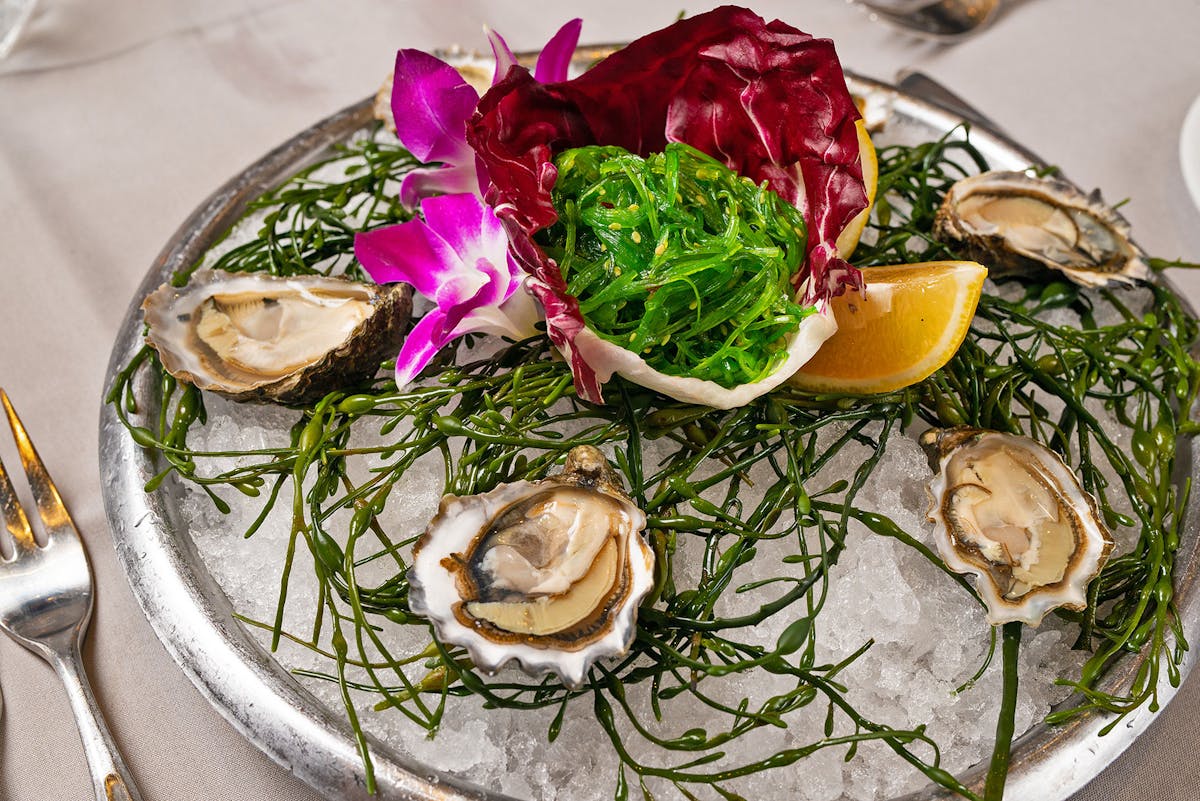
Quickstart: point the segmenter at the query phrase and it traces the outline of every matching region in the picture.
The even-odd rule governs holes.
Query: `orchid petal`
[[[497,305],[499,301],[490,304],[489,297],[494,294],[488,280],[481,273],[459,275],[439,293],[438,304],[445,316],[447,330],[454,330],[467,318],[478,310]]]
[[[465,125],[474,110],[479,98],[478,94],[452,66],[429,54],[415,49],[402,49],[397,53],[391,103],[398,138],[413,155],[422,162],[438,161],[459,165],[474,164],[474,155],[465,140]]]
[[[540,332],[536,325],[543,317],[542,308],[536,302],[533,296],[524,286],[526,278],[522,276],[508,299],[499,307],[499,311],[503,313],[508,322],[512,338],[516,340],[526,339]]]
[[[407,222],[356,234],[354,245],[355,256],[373,280],[381,284],[402,281],[411,285],[419,293],[431,299],[436,297],[439,290],[456,273],[463,269],[462,263],[453,249],[439,236],[418,219]]]
[[[491,209],[476,196],[468,194],[457,194],[428,198],[422,202],[421,209],[426,225],[442,237],[464,263],[475,264],[478,259],[485,259],[494,265],[501,266],[507,263],[508,238],[502,225]]]
[[[476,262],[476,271],[482,280],[482,287],[485,291],[474,296],[473,301],[479,305],[497,306],[505,301],[511,293],[512,282],[509,274],[506,269],[503,272],[495,267],[492,262],[484,258],[479,258]]]
[[[576,18],[563,25],[542,50],[535,65],[534,78],[541,83],[553,83],[567,80],[570,64],[577,46],[583,20]]]
[[[526,337],[513,334],[515,330],[507,316],[495,307],[483,309],[464,318],[452,332],[452,336],[456,338],[469,333],[484,333],[499,336],[504,336],[517,341]]]
[[[492,82],[493,86],[501,81],[508,72],[510,68],[518,64],[517,59],[505,40],[498,32],[485,25],[484,29],[493,53],[496,64]]]
[[[396,382],[398,387],[403,387],[412,381],[431,360],[438,350],[453,338],[445,333],[445,317],[437,310],[431,310],[415,325],[406,338],[396,361]]]
[[[406,174],[401,184],[400,195],[401,204],[410,211],[416,208],[422,199],[436,195],[470,193],[481,196],[477,171],[471,161],[465,164],[455,165],[446,164],[439,167],[428,167],[415,169]]]
[[[404,281],[436,305],[409,333],[397,361],[397,382],[401,386],[414,378],[441,347],[465,333],[479,332],[523,339],[536,334],[537,310],[527,292],[516,292],[524,279],[508,248],[507,230],[489,207],[473,194],[464,193],[427,198],[420,203],[423,218],[355,235],[355,255],[371,277],[380,283]]]

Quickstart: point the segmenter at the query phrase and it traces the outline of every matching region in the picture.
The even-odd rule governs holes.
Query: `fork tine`
[[[31,549],[37,547],[28,520],[12,485],[2,460],[0,460],[0,508],[3,514],[5,524],[9,532],[15,541],[14,547],[21,549]]]
[[[57,489],[40,458],[6,393],[0,387],[0,400],[3,404],[39,514],[42,519],[48,539],[52,539],[66,528],[74,533],[74,525]],[[28,533],[28,542],[31,546],[34,541],[32,535]],[[28,521],[25,520],[25,532],[29,532]]]

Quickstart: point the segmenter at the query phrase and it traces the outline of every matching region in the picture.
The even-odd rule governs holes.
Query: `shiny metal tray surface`
[[[169,481],[151,495],[143,492],[144,483],[162,468],[132,441],[109,407],[102,407],[100,421],[100,463],[106,510],[120,559],[142,609],[172,657],[224,717],[274,760],[329,798],[367,800],[364,771],[341,709],[330,709],[309,693],[234,619],[231,604],[207,570],[178,515],[182,487]],[[369,99],[329,117],[270,152],[217,191],[190,216],[161,253],[134,294],[112,352],[108,376],[113,376],[142,344],[141,300],[178,268],[193,263],[239,219],[249,201],[322,156],[332,144],[346,139],[371,121]],[[1093,714],[1064,727],[1037,726],[1014,743],[1007,797],[1062,801],[1104,770],[1155,718],[1144,706],[1105,737],[1097,733],[1109,720]],[[885,126],[876,139],[882,143],[917,143],[945,135],[961,136],[962,118],[949,110],[908,95],[886,84],[850,75],[851,92],[866,99],[865,117]],[[380,799],[497,799],[504,798],[406,759],[386,742],[371,741]],[[1195,584],[1198,555],[1194,525],[1200,493],[1193,493],[1187,512],[1188,532],[1177,558],[1177,603],[1186,635],[1200,641],[1200,595]],[[970,138],[995,168],[1023,169],[1038,158],[994,129],[975,124]],[[1131,655],[1105,680],[1108,686],[1127,684],[1141,660]],[[949,798],[951,794],[931,787],[904,800]],[[980,765],[963,777],[969,786],[981,789],[984,767]],[[1196,475],[1195,453],[1188,447],[1182,460],[1188,473]],[[1163,703],[1176,693],[1164,680],[1158,696]],[[1186,676],[1196,657],[1193,649],[1180,669]]]

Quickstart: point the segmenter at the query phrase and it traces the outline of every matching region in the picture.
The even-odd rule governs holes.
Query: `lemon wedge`
[[[836,245],[841,258],[848,260],[856,247],[871,213],[878,183],[878,163],[875,149],[862,118],[856,122],[863,176],[868,202],[868,206],[849,222],[838,237]]]
[[[788,382],[811,391],[868,394],[892,391],[921,381],[948,362],[965,338],[978,303],[987,271],[981,264],[968,261],[943,261],[863,269],[866,296],[850,290],[829,303],[839,328]]]

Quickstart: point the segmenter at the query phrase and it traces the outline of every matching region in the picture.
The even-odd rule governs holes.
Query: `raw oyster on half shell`
[[[397,353],[411,314],[411,288],[404,284],[383,286],[317,275],[280,277],[257,273],[236,274],[219,271],[199,271],[181,289],[166,283],[142,302],[147,328],[146,342],[157,351],[165,369],[176,378],[237,400],[268,400],[287,403],[303,403],[317,400],[330,390],[369,378],[379,369],[382,360]]]
[[[518,481],[472,497],[444,496],[437,514],[414,549],[414,561],[408,573],[411,610],[430,619],[441,643],[465,647],[478,668],[493,673],[512,659],[531,675],[554,673],[567,686],[579,687],[593,661],[626,653],[634,636],[638,605],[653,586],[654,553],[640,534],[646,523],[645,514],[628,498],[602,453],[592,446],[578,446],[569,451],[563,471],[540,481]]]
[[[935,217],[933,231],[935,238],[960,250],[968,257],[987,265],[993,277],[1047,269],[1059,271],[1078,284],[1094,287],[1149,279],[1150,271],[1142,253],[1129,239],[1129,223],[1103,201],[1097,191],[1087,196],[1068,182],[1050,177],[1036,178],[1022,172],[992,171],[960,180],[951,187]]]
[[[1017,620],[1036,627],[1048,612],[1061,606],[1080,611],[1086,607],[1088,583],[1099,573],[1114,543],[1099,516],[1094,499],[1082,489],[1075,475],[1057,454],[1026,436],[962,427],[928,432],[921,439],[938,471],[928,488],[933,502],[928,516],[937,526],[935,535],[940,555],[952,571],[976,576],[975,588],[987,607],[987,619],[993,626]]]

